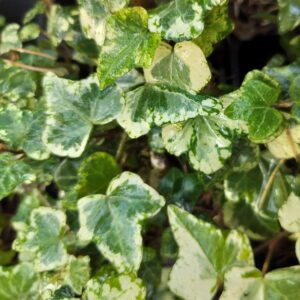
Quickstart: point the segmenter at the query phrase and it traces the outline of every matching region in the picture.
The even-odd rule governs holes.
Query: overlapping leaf
[[[94,241],[99,249],[106,258],[112,262],[119,271],[137,271],[140,265],[142,258],[142,239],[140,234],[141,230],[140,222],[156,214],[164,204],[164,199],[155,190],[143,183],[140,177],[130,172],[124,172],[110,183],[106,195],[92,195],[80,199],[78,204],[80,224],[79,238],[83,241]]]
[[[278,0],[279,8],[279,17],[278,15],[279,22],[279,29],[281,33],[285,33],[288,31],[292,30],[300,24],[300,4],[298,0]]]

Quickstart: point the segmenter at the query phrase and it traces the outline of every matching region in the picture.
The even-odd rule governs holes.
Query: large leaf
[[[107,25],[107,31],[105,41],[100,53],[98,69],[98,73],[101,89],[115,82],[114,81],[132,69],[138,67],[149,67],[151,64],[154,57],[155,51],[159,44],[160,40],[160,36],[149,32],[147,27],[148,17],[147,11],[141,7],[135,7],[131,8],[126,8],[119,11],[109,18]]]
[[[66,264],[68,256],[64,245],[62,241],[62,236],[66,228],[66,215],[61,211],[46,207],[40,207],[32,211],[30,218],[30,224],[26,230],[20,234],[18,236],[14,243],[14,249],[20,252],[24,252],[26,251],[32,253],[35,265],[35,269],[39,272],[48,271],[62,266]]]
[[[105,299],[110,300],[141,300],[145,299],[146,295],[146,290],[141,280],[133,274],[127,273],[122,274],[109,276],[101,282],[96,279],[92,279],[87,283],[87,287],[85,291],[83,296],[83,300]]]
[[[132,138],[136,138],[149,132],[151,127],[160,126],[166,123],[173,123],[180,122],[199,115],[203,115],[204,116],[216,114],[222,109],[222,105],[219,100],[211,96],[197,95],[178,88],[167,85],[156,85],[146,84],[146,85],[139,87],[132,91],[126,93],[125,105],[123,110],[118,119],[119,123]]]
[[[46,118],[45,114],[42,107],[34,112],[27,110],[21,110],[15,106],[11,105],[6,108],[2,109],[0,107],[0,139],[2,140],[11,147],[17,150],[23,149],[29,157],[34,159],[41,160],[49,158],[50,153],[47,150],[42,141],[42,133],[44,129]]]
[[[283,117],[281,113],[272,107],[272,106],[278,99],[280,92],[279,84],[269,76],[259,71],[255,70],[249,73],[248,73],[241,87],[241,88],[227,96],[232,98],[233,102],[225,109],[225,114],[232,119],[237,120],[242,120],[248,123],[249,131],[249,138],[253,141],[259,143],[271,140],[279,134],[283,128]]]
[[[116,268],[120,271],[128,270],[133,271],[137,271],[140,265],[142,258],[142,249],[141,226],[140,224],[143,220],[155,215],[164,204],[164,199],[155,190],[143,183],[140,177],[130,172],[124,172],[110,183],[106,195],[92,195],[80,199],[78,204],[80,224],[79,238],[83,241],[94,241],[104,256],[114,264]]]
[[[47,107],[47,116],[46,127],[43,138],[48,149],[53,153],[59,156],[79,157],[84,150],[94,124],[100,125],[108,123],[115,119],[122,109],[123,100],[120,91],[117,87],[113,86],[100,92],[95,75],[80,81],[71,81],[66,79],[62,79],[53,74],[49,73],[44,79],[43,83]]]
[[[234,27],[233,23],[230,19],[228,13],[228,1],[225,1],[225,3],[221,5],[215,7],[206,14],[204,20],[204,29],[202,33],[195,39],[192,41],[195,43],[201,48],[205,56],[209,56],[212,52],[216,43],[217,43],[223,39],[232,32]]]
[[[18,159],[18,157],[10,153],[1,153],[0,156],[0,200],[14,192],[14,191],[20,184],[25,183],[29,183],[33,181],[35,177],[31,168],[22,160]]]
[[[33,270],[33,265],[26,263],[21,263],[21,264],[8,268],[0,267],[0,300],[37,300],[38,298],[38,294],[39,282],[37,274]]]
[[[278,19],[279,17],[279,29],[281,33],[285,33],[291,30],[292,30],[300,24],[300,2],[297,0],[278,0],[279,8],[279,14]]]
[[[166,149],[171,153],[178,156],[184,153],[188,153],[189,159],[194,169],[199,170],[207,174],[213,173],[222,167],[226,159],[231,156],[231,147],[233,136],[232,132],[226,125],[226,119],[224,119],[220,116],[202,117],[200,116],[183,123],[168,125],[163,128],[162,135]]]
[[[107,153],[103,152],[96,152],[87,158],[81,163],[78,176],[78,182],[75,188],[77,192],[79,197],[94,194],[104,194],[108,187],[111,180],[115,177],[121,172],[120,168],[115,160],[112,156]]]
[[[252,267],[238,267],[234,268],[226,275],[225,284],[225,290],[221,296],[220,300],[258,300],[281,299],[298,299],[300,292],[300,266],[293,266],[295,267],[284,268],[272,271],[263,276],[261,272],[257,269]]]
[[[252,250],[248,238],[243,234],[233,230],[229,232],[220,230],[210,223],[205,222],[182,210],[175,206],[169,206],[168,211],[169,219],[175,239],[179,246],[179,256],[171,272],[170,277],[169,285],[172,291],[177,295],[187,300],[192,299],[211,299],[224,280],[224,276],[228,270],[234,266],[247,265],[254,265]]]
[[[205,13],[214,7],[223,3],[224,3],[224,0],[206,0],[202,1],[196,0],[174,0],[160,6],[152,11],[149,20],[149,27],[150,31],[158,33],[162,35],[164,39],[168,40],[179,41],[187,40],[198,37],[204,28],[204,19]]]
[[[202,89],[207,84],[211,77],[210,70],[205,57],[200,48],[192,42],[183,42],[175,44],[174,49],[167,43],[161,43],[161,44],[156,51],[155,57],[152,66],[148,69],[144,69],[145,78],[148,83],[166,83],[178,86],[183,89],[198,91]]]

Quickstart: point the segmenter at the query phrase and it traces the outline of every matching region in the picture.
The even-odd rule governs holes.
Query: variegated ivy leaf
[[[117,86],[119,86],[124,92],[128,92],[130,90],[135,88],[140,85],[144,84],[145,82],[144,76],[135,69],[132,69],[132,70],[123,76],[119,78],[116,82]]]
[[[222,283],[225,275],[233,266],[252,266],[254,263],[252,250],[247,236],[237,231],[222,231],[212,224],[197,218],[183,210],[173,205],[168,207],[168,215],[172,231],[179,248],[179,255],[170,275],[169,287],[175,294],[187,300],[198,299],[211,299],[214,295]]]
[[[167,40],[180,41],[192,39],[200,35],[204,28],[204,15],[215,6],[223,4],[226,0],[206,0],[202,1],[198,0],[174,0],[160,6],[152,11],[149,20],[149,28],[151,32],[156,32],[163,36],[163,38]]]
[[[28,164],[27,164],[22,160],[10,153],[1,153],[0,156],[0,200],[14,192],[14,191],[20,184],[24,183],[28,183],[32,182],[35,178],[33,171]]]
[[[109,276],[102,281],[95,279],[91,279],[87,284],[86,290],[83,295],[83,300],[105,299],[110,300],[144,300],[146,297],[146,290],[144,286],[142,281],[133,274],[127,273],[122,274]]]
[[[22,43],[19,37],[19,33],[20,25],[15,23],[11,23],[6,26],[1,33],[0,44],[0,54],[6,53],[12,49],[17,48],[22,48]]]
[[[131,138],[136,138],[149,132],[151,127],[160,126],[167,123],[174,123],[184,121],[199,115],[203,115],[204,116],[216,114],[222,109],[222,105],[220,101],[214,97],[202,95],[198,95],[186,91],[179,88],[167,85],[155,85],[147,84],[127,93],[126,94],[125,105],[123,110],[118,119],[119,124],[122,126]]]
[[[45,13],[47,9],[47,7],[46,3],[42,2],[38,2],[29,10],[28,10],[24,16],[23,20],[23,24],[26,24],[32,21],[37,15]]]
[[[148,17],[147,11],[141,7],[134,7],[120,10],[109,18],[107,24],[107,29],[105,41],[100,53],[98,68],[98,75],[100,82],[100,87],[103,88],[115,82],[120,77],[132,69],[138,67],[150,67],[155,54],[155,51],[160,42],[160,36],[157,34],[149,32],[147,27]]]
[[[78,204],[80,225],[79,236],[80,240],[87,242],[94,241],[99,249],[106,258],[112,262],[119,271],[137,271],[140,265],[142,258],[142,248],[141,227],[140,223],[144,220],[153,216],[157,213],[164,204],[164,199],[153,189],[144,183],[140,177],[130,172],[124,172],[119,176],[112,180],[108,188],[106,195],[93,195],[85,197],[79,200]]]
[[[299,261],[300,263],[300,197],[299,197],[293,193],[291,193],[288,198],[286,203],[283,204],[278,213],[280,223],[283,228],[287,231],[295,234],[296,242],[296,254]]]
[[[283,117],[281,113],[271,106],[278,100],[280,92],[279,84],[268,75],[260,71],[254,70],[247,74],[240,89],[226,96],[232,98],[233,102],[226,108],[225,113],[228,117],[234,120],[242,120],[247,122],[249,131],[249,138],[254,142],[260,143],[269,141],[276,137],[283,129]]]
[[[39,34],[40,34],[40,30],[41,30],[39,25],[35,23],[30,23],[21,28],[19,35],[22,42],[25,42],[33,40],[37,38],[38,38]]]
[[[300,266],[294,266],[287,268],[283,268],[275,270],[263,275],[261,271],[252,267],[235,267],[226,275],[225,282],[225,290],[221,296],[220,300],[254,300],[285,299],[298,299],[300,292]]]
[[[39,279],[37,275],[34,271],[32,265],[27,263],[22,263],[12,267],[0,267],[0,300],[36,300],[38,299]]]
[[[222,167],[226,159],[231,156],[231,151],[232,135],[228,128],[222,126],[222,120],[217,117],[202,117],[200,116],[183,123],[168,125],[163,128],[162,134],[165,146],[168,152],[177,156],[187,152],[189,157],[189,160],[194,169],[201,171],[207,174],[210,174],[216,171]]]
[[[209,81],[211,77],[211,73],[205,57],[203,53],[199,47],[193,43],[188,41],[186,42],[177,43],[173,49],[169,44],[163,42],[156,51],[155,57],[152,66],[144,71],[146,82],[151,83],[167,83],[185,89],[197,91],[201,90]]]
[[[45,126],[46,116],[44,112],[44,108],[42,106],[34,112],[27,110],[22,110],[12,104],[7,107],[2,109],[0,107],[0,139],[2,140],[10,147],[17,150],[24,150],[28,156],[34,159],[41,160],[49,158],[50,154],[44,145],[42,141],[42,134]]]
[[[282,159],[296,158],[299,157],[300,153],[300,125],[295,125],[297,126],[292,126],[285,129],[278,137],[267,144],[267,147],[274,157]]]
[[[109,186],[110,181],[120,173],[121,173],[121,170],[113,156],[107,153],[103,152],[96,152],[87,158],[81,163],[80,168],[78,174],[78,181],[75,187],[79,197],[94,194],[104,194]]]
[[[223,39],[233,31],[234,25],[229,17],[228,12],[228,1],[226,0],[224,4],[216,6],[205,15],[204,20],[204,29],[202,33],[195,39],[192,41],[195,43],[201,48],[205,56],[209,56],[212,52],[216,43],[217,43]]]
[[[66,228],[66,215],[61,211],[46,207],[40,207],[32,211],[30,218],[30,224],[27,229],[19,234],[13,245],[14,249],[20,252],[28,252],[32,253],[35,265],[35,269],[39,272],[53,270],[56,268],[61,267],[67,263],[68,256],[64,245],[62,241],[62,237]]]
[[[50,73],[45,76],[43,83],[47,108],[47,115],[46,126],[43,137],[44,143],[51,152],[59,156],[79,157],[84,150],[91,132],[94,124],[100,125],[109,123],[117,117],[121,110],[123,105],[123,99],[120,91],[116,86],[112,86],[102,91],[99,90],[98,83],[96,77],[92,76],[86,79],[78,81],[73,81],[60,78]]]
[[[279,13],[278,17],[279,21],[279,29],[281,33],[285,33],[292,30],[300,24],[300,2],[297,0],[278,0],[279,9]]]
[[[80,10],[80,16],[81,24],[83,31],[88,38],[94,39],[99,46],[102,46],[104,42],[106,33],[106,23],[111,14],[119,10],[127,5],[129,1],[127,0],[116,0],[112,1],[104,0],[79,0]]]

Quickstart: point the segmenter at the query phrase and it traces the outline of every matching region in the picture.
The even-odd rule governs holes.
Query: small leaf
[[[21,28],[19,35],[22,42],[25,42],[33,40],[37,38],[40,34],[40,27],[38,24],[34,23],[30,23]]]
[[[0,200],[14,192],[14,191],[20,184],[25,183],[29,183],[33,181],[35,177],[31,168],[24,161],[19,159],[15,156],[9,153],[1,153],[0,156]]]
[[[300,4],[298,0],[278,0],[279,8],[279,13],[278,17],[279,21],[279,27],[280,33],[285,33],[292,30],[300,24]]]
[[[45,76],[43,83],[47,107],[47,116],[46,127],[43,138],[45,144],[50,151],[59,156],[79,157],[84,150],[94,124],[100,125],[109,123],[116,118],[122,109],[123,99],[118,88],[112,86],[100,92],[95,75],[80,81],[73,81],[60,78],[50,73]]]
[[[291,83],[290,87],[289,88],[289,94],[291,98],[291,100],[295,102],[296,103],[300,103],[300,76],[297,76]]]
[[[141,280],[134,275],[129,273],[123,273],[125,274],[113,275],[108,277],[101,283],[95,279],[90,280],[87,284],[87,287],[85,291],[83,296],[83,300],[103,299],[116,300],[141,300],[145,299],[146,295],[146,290]]]
[[[278,99],[280,92],[279,84],[269,76],[260,71],[254,70],[246,75],[246,77],[240,89],[228,95],[234,100],[225,110],[225,114],[230,118],[234,120],[242,120],[248,122],[250,140],[259,143],[271,140],[279,134],[283,128],[283,117],[281,113],[272,107],[272,106]]]
[[[100,54],[98,68],[98,75],[100,82],[100,87],[104,88],[113,83],[120,77],[132,69],[139,67],[150,67],[151,64],[154,57],[155,51],[159,44],[160,40],[160,36],[149,32],[147,27],[148,17],[147,11],[141,7],[134,7],[132,8],[126,8],[119,11],[109,18],[107,25],[107,29],[106,38]]]
[[[160,126],[166,123],[174,123],[183,121],[194,117],[198,115],[202,115],[204,116],[216,114],[222,109],[222,104],[216,98],[209,96],[194,94],[178,88],[167,85],[156,85],[146,84],[146,85],[139,87],[132,91],[126,93],[125,105],[123,110],[118,119],[119,124],[122,126],[131,138],[136,138],[149,132],[151,127]]]
[[[66,227],[66,215],[61,211],[46,207],[41,207],[32,211],[30,218],[30,225],[24,233],[18,236],[13,245],[14,249],[20,252],[28,251],[32,253],[34,258],[35,268],[38,272],[49,271],[66,264],[67,260],[67,253],[64,245],[61,239]]]
[[[130,172],[124,172],[110,183],[106,195],[93,195],[85,197],[79,200],[78,204],[80,224],[79,238],[83,241],[88,242],[93,240],[104,256],[113,263],[116,268],[120,271],[137,271],[140,265],[142,258],[142,239],[140,234],[141,230],[140,222],[155,215],[164,204],[164,199],[155,190],[143,183],[140,177]]]
[[[10,23],[12,24],[8,24],[2,31],[1,34],[0,42],[1,40],[0,47],[0,54],[3,54],[10,51],[11,49],[16,48],[22,48],[22,43],[19,37],[19,33],[18,32],[20,28],[20,25],[15,23]]]
[[[0,267],[0,300],[15,300],[19,299],[26,300],[38,300],[38,294],[39,282],[37,274],[33,270],[32,265],[27,263],[22,263],[13,267],[3,268],[5,267]]]
[[[120,168],[115,160],[112,156],[107,153],[103,152],[96,152],[87,158],[81,163],[78,176],[79,177],[78,182],[75,187],[79,197],[94,194],[104,194],[107,189],[111,180],[115,177],[121,172]]]
[[[211,78],[211,73],[204,55],[198,46],[191,42],[182,42],[175,45],[174,50],[168,43],[161,43],[161,44],[156,51],[155,57],[152,66],[148,69],[144,69],[145,80],[149,83],[165,83],[177,86],[183,89],[198,91],[202,89],[207,84]]]
[[[249,240],[245,235],[236,231],[232,231],[228,232],[219,230],[213,225],[203,221],[175,206],[169,206],[168,210],[169,220],[175,239],[179,246],[179,256],[171,272],[170,277],[169,286],[174,293],[184,299],[211,299],[218,289],[218,284],[222,283],[225,273],[234,266],[245,265],[253,265],[253,255]]]
[[[263,276],[263,275],[258,269],[251,267],[235,267],[226,275],[225,282],[225,290],[221,296],[220,300],[241,300],[245,299],[252,300],[286,299],[297,299],[300,292],[300,266],[292,266],[294,267],[284,268],[272,271]]]
[[[23,19],[23,23],[26,24],[32,21],[37,15],[45,13],[46,11],[47,6],[46,5],[44,2],[37,2],[31,9],[27,11]]]

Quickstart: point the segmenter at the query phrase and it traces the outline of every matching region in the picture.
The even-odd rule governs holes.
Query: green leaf
[[[188,152],[189,160],[194,169],[199,170],[209,175],[223,167],[225,160],[231,156],[231,147],[233,135],[229,128],[226,125],[226,120],[218,116],[202,117],[200,116],[183,123],[168,125],[163,128],[162,134],[165,146],[168,152],[177,156]]]
[[[156,32],[163,36],[164,39],[168,40],[172,40],[176,42],[195,38],[200,35],[204,28],[204,20],[205,14],[215,6],[222,4],[223,0],[206,0],[202,1],[196,0],[175,0],[160,6],[152,11],[149,20],[149,28],[151,32]]]
[[[46,116],[44,112],[44,108],[41,106],[34,112],[27,110],[22,110],[10,104],[7,108],[1,109],[0,107],[0,139],[4,141],[8,145],[13,148],[17,150],[24,150],[28,156],[34,159],[39,160],[43,160],[49,158],[50,153],[47,150],[42,141],[42,134],[45,126]]]
[[[18,157],[12,154],[8,153],[1,153],[0,156],[0,200],[14,192],[14,191],[20,184],[24,183],[28,183],[32,182],[35,178],[31,168],[22,160],[18,159]]]
[[[203,115],[204,116],[216,114],[222,109],[222,105],[219,100],[211,96],[197,95],[178,88],[167,85],[155,85],[147,84],[127,93],[125,97],[125,105],[123,110],[118,119],[119,124],[122,126],[131,138],[136,138],[149,132],[151,127],[160,126],[167,123],[173,123],[180,122],[199,115]]]
[[[278,99],[280,92],[279,84],[269,76],[262,72],[255,70],[249,73],[248,73],[240,89],[226,96],[233,98],[233,103],[226,108],[225,113],[228,117],[234,120],[242,120],[248,123],[249,131],[249,138],[254,142],[260,143],[271,140],[279,134],[283,128],[283,117],[281,113],[272,107],[272,106]]]
[[[100,125],[109,123],[115,119],[121,111],[123,103],[123,99],[118,88],[114,86],[110,87],[100,92],[95,75],[80,81],[73,81],[60,78],[50,73],[45,76],[43,83],[47,107],[47,116],[46,127],[43,138],[45,144],[50,151],[59,156],[79,157],[84,150],[91,132],[94,124]]]
[[[225,4],[219,5],[213,8],[205,15],[204,22],[204,29],[202,33],[195,39],[192,41],[195,43],[201,48],[206,57],[210,55],[213,51],[215,44],[216,44],[223,39],[233,31],[234,27],[233,23],[229,17],[228,12],[228,1],[226,1]]]
[[[39,282],[37,274],[33,270],[32,265],[27,263],[22,263],[13,267],[3,268],[5,267],[0,267],[0,300],[37,300],[38,298],[38,294]]]
[[[170,275],[169,287],[175,294],[185,299],[211,299],[224,279],[224,275],[234,266],[254,265],[252,251],[248,237],[237,231],[223,231],[218,229],[213,225],[203,221],[175,206],[169,206],[168,211],[170,224],[176,241],[179,246],[179,255]]]
[[[22,48],[22,43],[19,37],[19,33],[18,32],[20,28],[20,25],[15,23],[11,23],[6,26],[5,27],[2,31],[0,41],[1,39],[0,48],[0,54],[3,54],[10,51],[11,49],[18,48]]]
[[[220,300],[242,300],[246,299],[253,300],[286,299],[297,299],[300,292],[300,266],[294,266],[292,267],[275,270],[264,275],[257,269],[252,267],[234,268],[227,274],[225,281],[225,290],[221,296]]]
[[[164,204],[164,199],[155,190],[143,183],[140,177],[130,172],[124,172],[110,183],[106,195],[93,195],[85,197],[79,200],[78,204],[80,224],[79,238],[83,241],[88,242],[93,240],[104,256],[113,263],[116,268],[120,271],[137,271],[140,265],[142,258],[142,239],[140,234],[142,221],[155,215]]]
[[[141,280],[134,275],[129,273],[124,273],[122,274],[110,276],[102,282],[97,281],[97,279],[92,279],[87,283],[87,287],[85,291],[83,296],[83,300],[103,299],[112,300],[141,300],[145,299],[146,295],[146,290]]]
[[[114,157],[107,153],[103,152],[96,152],[87,158],[81,163],[78,176],[78,182],[75,187],[79,197],[94,194],[104,194],[109,186],[110,181],[120,173],[121,173],[121,170],[114,158]]]
[[[62,236],[66,227],[66,215],[61,211],[46,207],[40,207],[32,211],[30,218],[30,224],[24,233],[19,235],[15,241],[13,246],[16,251],[23,252],[27,251],[32,253],[34,258],[35,268],[38,272],[48,271],[56,268],[61,267],[67,263],[68,256],[64,245],[62,241]]]
[[[38,24],[34,23],[30,23],[21,28],[20,33],[19,33],[21,41],[24,42],[30,41],[36,39],[40,34],[40,27]]]
[[[279,29],[280,33],[285,33],[291,30],[292,30],[300,24],[300,2],[297,0],[278,0],[279,8],[279,13],[278,17],[279,23]]]
[[[105,41],[100,54],[98,68],[98,75],[100,82],[100,87],[104,88],[113,83],[120,77],[132,69],[139,67],[150,67],[151,64],[154,57],[155,51],[159,44],[160,40],[160,36],[149,32],[147,27],[148,17],[147,11],[141,7],[134,7],[120,10],[109,18],[107,24],[107,29]]]
[[[132,69],[132,70],[123,76],[119,78],[116,82],[117,86],[119,86],[124,92],[128,92],[130,90],[135,88],[140,85],[144,84],[145,82],[144,76],[135,69]]]
[[[46,9],[47,7],[45,3],[40,1],[36,3],[31,9],[27,11],[23,19],[23,23],[26,24],[32,21],[38,14],[42,14],[46,12]]]
[[[296,103],[300,103],[300,76],[297,76],[291,83],[290,87],[289,88],[289,94],[291,98],[291,100],[295,102]]]
[[[192,42],[187,42],[177,43],[173,49],[169,44],[163,42],[156,51],[155,57],[152,66],[144,71],[146,82],[155,84],[156,83],[165,83],[177,86],[183,89],[198,91],[202,89],[207,84],[211,78],[211,73],[205,57],[200,48]]]
[[[128,4],[129,0],[116,0],[112,1],[102,0],[79,0],[80,10],[80,18],[81,24],[83,31],[88,38],[94,39],[99,46],[103,45],[105,39],[107,19],[111,16],[111,14],[119,10]]]

